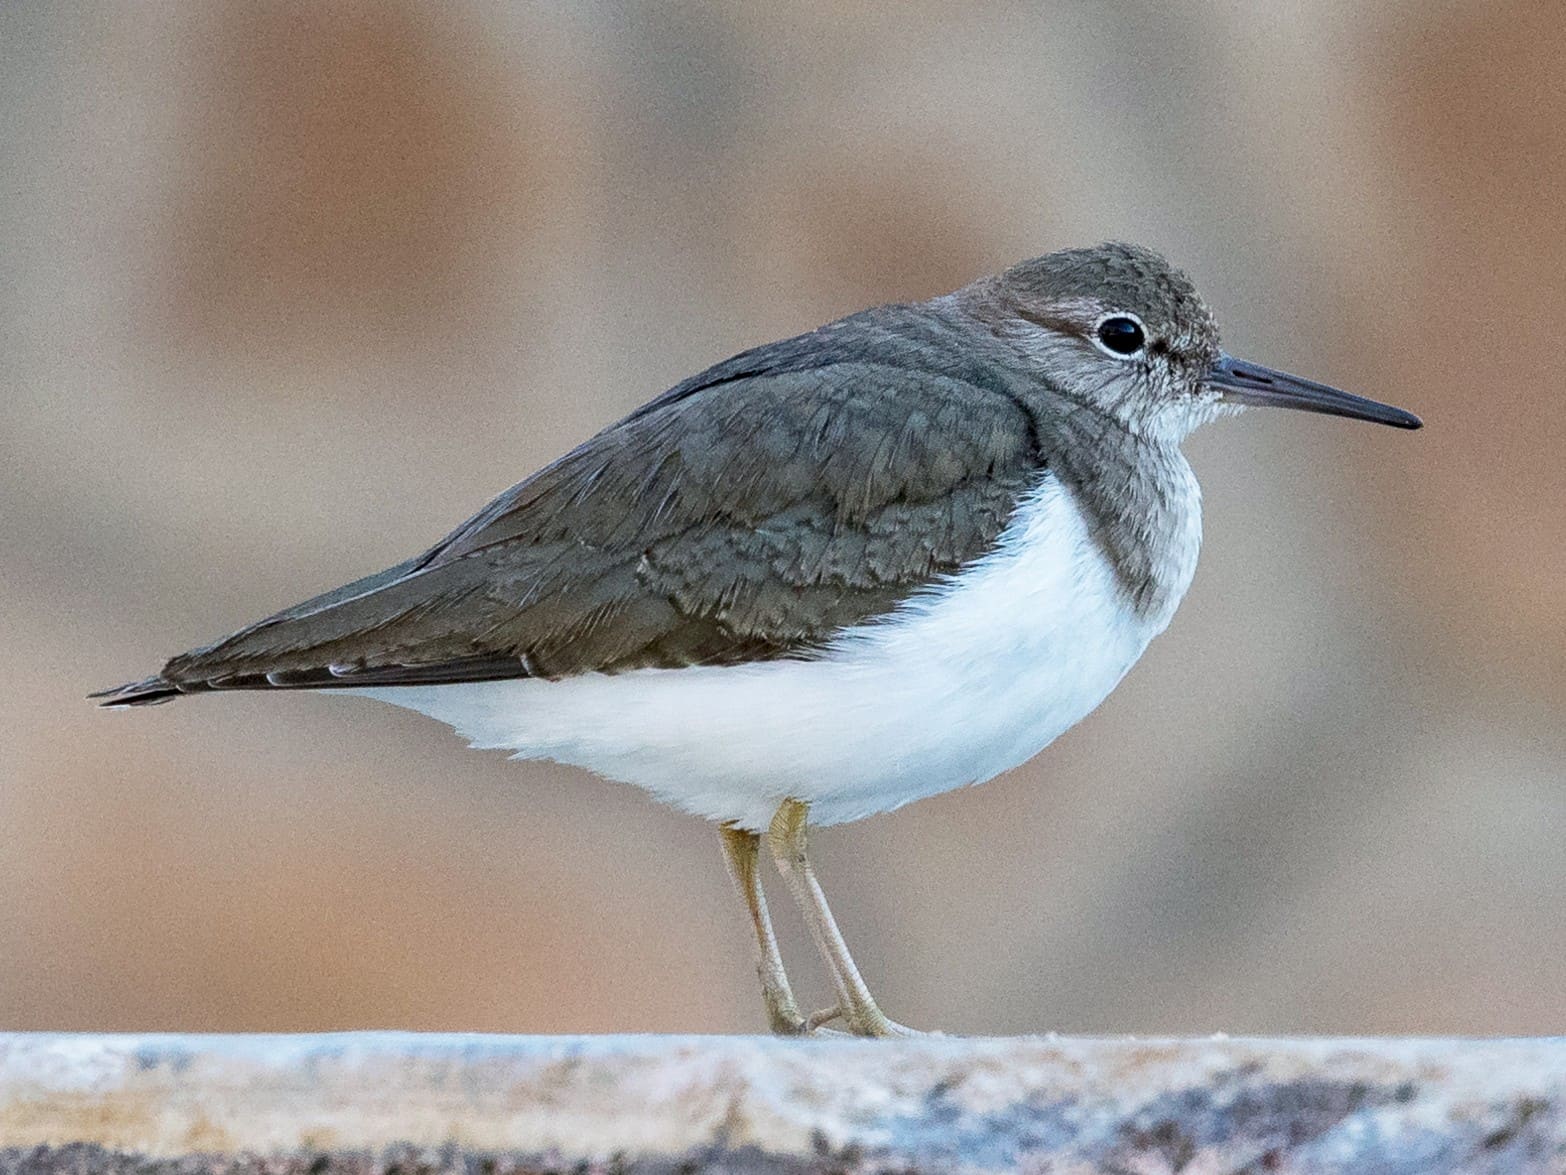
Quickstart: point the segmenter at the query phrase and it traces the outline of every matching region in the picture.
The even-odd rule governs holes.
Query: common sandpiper
[[[448,724],[476,746],[584,766],[717,823],[730,871],[750,913],[768,1022],[776,1033],[904,1034],[876,1005],[834,921],[806,851],[806,824],[840,824],[995,776],[1029,759],[1094,710],[1169,622],[1193,577],[1200,540],[1199,488],[1179,445],[1197,425],[1249,405],[1278,405],[1417,429],[1411,413],[1226,355],[1212,314],[1188,278],[1148,248],[1114,243],[1040,256],[926,302],[884,305],[737,355],[674,386],[501,495],[424,554],[309,600],[169,661],[156,676],[95,695],[116,708],[226,690],[308,690],[365,696],[421,711]],[[801,909],[833,982],[835,1006],[804,1015],[785,974],[756,868],[764,841]]]

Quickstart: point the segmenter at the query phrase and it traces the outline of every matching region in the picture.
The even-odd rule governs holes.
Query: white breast
[[[846,630],[821,660],[586,675],[557,682],[525,680],[347,691],[419,710],[451,725],[475,745],[573,764],[646,788],[669,803],[709,818],[763,829],[783,798],[810,801],[814,823],[846,822],[999,774],[1034,755],[1102,702],[1169,619],[1174,603],[1160,616],[1138,616],[1126,601],[1071,494],[1050,478],[1021,505],[994,551],[951,580],[912,599],[883,620]],[[1177,602],[1193,571],[1199,521],[1193,497],[1190,564],[1173,598]]]

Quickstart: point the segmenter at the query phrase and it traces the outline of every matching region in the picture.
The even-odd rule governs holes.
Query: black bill
[[[1404,410],[1276,370],[1222,354],[1205,379],[1208,385],[1219,390],[1224,401],[1243,405],[1285,407],[1370,421],[1407,429],[1423,427],[1420,418]]]

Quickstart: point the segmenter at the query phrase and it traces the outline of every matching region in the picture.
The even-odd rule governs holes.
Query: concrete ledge
[[[0,1035],[0,1171],[332,1172],[768,1172],[1234,1171],[1521,1172],[1566,1171],[1566,1040],[1147,1040],[1062,1038],[790,1041],[747,1037],[516,1037],[363,1033],[301,1036],[144,1036]]]

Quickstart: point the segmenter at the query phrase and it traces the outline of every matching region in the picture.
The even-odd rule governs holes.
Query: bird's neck
[[[1166,624],[1192,581],[1201,539],[1200,490],[1188,463],[1174,441],[1146,437],[1101,420],[1063,420],[1059,447],[1046,460],[1074,494],[1110,562],[1130,606],[1145,619],[1161,628]]]
[[[1030,416],[1042,466],[1064,482],[1077,501],[1114,570],[1129,607],[1158,629],[1167,623],[1193,578],[1201,534],[1200,490],[1179,446],[1180,437],[1152,432],[1081,400],[1042,376],[1038,338],[1019,344],[1016,315],[995,315],[991,286],[983,282],[923,304],[916,320],[928,357],[947,348],[947,361],[976,382],[994,379]]]

